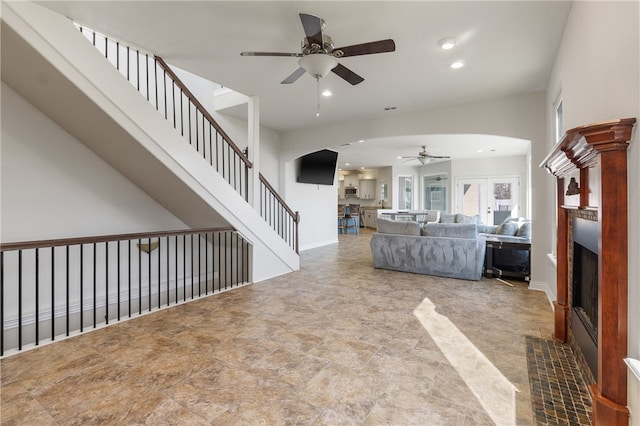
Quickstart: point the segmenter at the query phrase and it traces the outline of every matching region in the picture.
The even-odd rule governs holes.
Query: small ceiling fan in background
[[[425,165],[433,160],[440,159],[450,159],[450,156],[437,156],[429,154],[426,150],[426,146],[422,146],[422,150],[415,156],[405,156],[400,159],[407,161],[418,160],[421,164]]]
[[[317,80],[326,76],[330,71],[353,85],[361,83],[365,79],[338,62],[339,58],[354,56],[391,52],[395,51],[395,44],[393,40],[389,39],[335,48],[331,37],[323,33],[325,22],[320,18],[312,15],[300,13],[301,22],[306,36],[302,41],[301,53],[262,52],[241,52],[241,56],[272,56],[295,57],[299,58],[299,68],[281,82],[281,84],[292,84],[306,72]]]

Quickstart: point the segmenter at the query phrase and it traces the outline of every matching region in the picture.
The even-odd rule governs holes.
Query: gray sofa
[[[370,243],[373,256],[374,267],[384,269],[407,272],[470,280],[479,280],[482,275],[486,247],[484,237],[479,236],[476,223],[421,223],[413,221],[396,221],[383,218],[378,218],[378,232],[373,235]]]
[[[508,217],[499,225],[478,225],[478,231],[482,236],[496,238],[506,242],[523,242],[530,243],[531,233],[531,222],[529,219]]]

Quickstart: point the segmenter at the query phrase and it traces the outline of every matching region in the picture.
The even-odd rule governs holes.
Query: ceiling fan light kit
[[[299,65],[308,73],[316,79],[325,77],[330,71],[338,65],[338,60],[334,57],[328,54],[323,54],[320,53],[316,54],[312,54],[302,57],[299,61]]]

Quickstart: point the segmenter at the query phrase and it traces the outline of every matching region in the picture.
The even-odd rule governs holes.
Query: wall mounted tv
[[[308,154],[301,157],[297,182],[302,183],[306,183],[328,185],[333,185],[335,176],[338,153],[327,149]]]

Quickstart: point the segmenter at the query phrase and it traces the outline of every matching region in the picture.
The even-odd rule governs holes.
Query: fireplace
[[[627,404],[627,369],[623,359],[627,356],[628,286],[628,213],[627,150],[636,118],[624,118],[572,128],[567,131],[561,140],[554,146],[541,165],[557,178],[557,268],[556,272],[557,298],[554,302],[554,339],[574,345],[579,334],[584,334],[585,347],[591,345],[594,356],[584,371],[596,373],[589,388],[593,399],[593,423],[598,426],[602,425],[627,426],[629,419]],[[576,217],[590,219],[591,224],[578,221],[572,221]],[[574,291],[573,275],[580,284]],[[589,348],[580,350],[586,359]],[[595,233],[595,242],[589,235]]]
[[[597,381],[598,351],[598,262],[598,226],[597,222],[575,217],[572,221],[572,241],[571,302],[572,310],[570,318],[572,332],[575,343],[579,348],[593,376]]]

